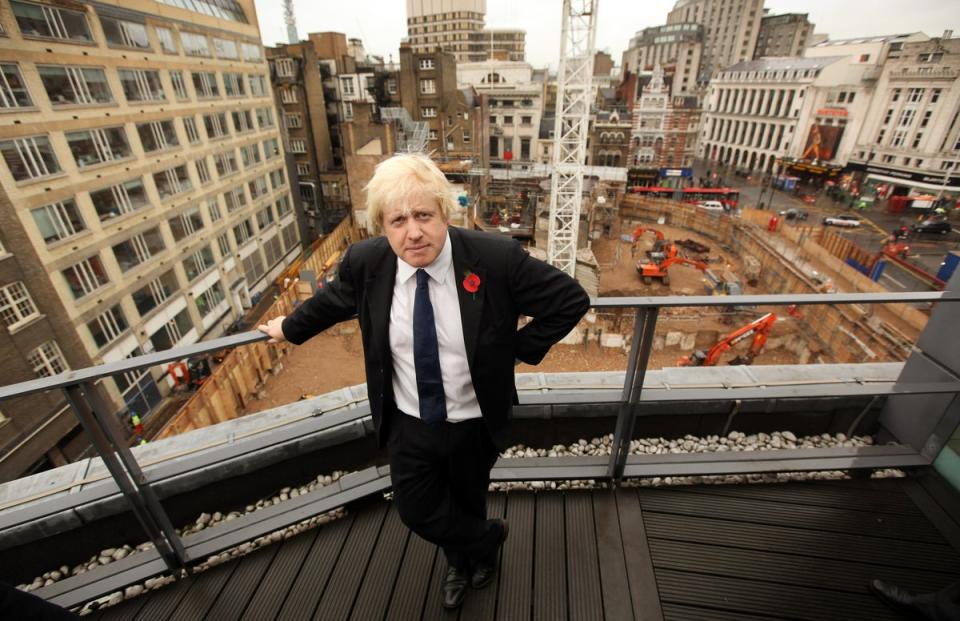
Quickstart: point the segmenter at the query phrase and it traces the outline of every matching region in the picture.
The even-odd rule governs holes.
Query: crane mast
[[[299,42],[293,4],[293,0],[283,0],[283,7],[284,21],[286,26],[288,42],[290,44],[295,44]]]
[[[578,234],[583,188],[583,177],[590,106],[592,99],[592,77],[598,0],[564,0],[560,60],[557,84],[557,96],[552,167],[547,256],[549,263],[573,277],[575,271]]]

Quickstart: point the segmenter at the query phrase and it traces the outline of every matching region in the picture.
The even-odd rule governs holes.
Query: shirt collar
[[[437,258],[429,265],[423,268],[433,280],[439,283],[443,282],[444,276],[449,270],[452,263],[452,251],[449,233],[448,231],[441,251]],[[401,282],[405,282],[415,275],[418,268],[414,267],[407,263],[401,258],[398,257],[396,279]]]

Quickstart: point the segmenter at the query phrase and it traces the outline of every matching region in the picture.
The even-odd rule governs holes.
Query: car
[[[723,204],[720,201],[709,200],[699,203],[697,206],[702,209],[712,212],[721,213],[725,211]]]
[[[788,209],[779,211],[780,216],[787,220],[795,220],[799,221],[808,220],[809,214],[806,210],[795,208],[790,208]]]
[[[842,214],[838,215],[825,217],[822,221],[824,225],[833,226],[845,227],[849,228],[861,226],[861,220],[859,216],[853,215]]]
[[[926,220],[912,225],[913,232],[920,234],[926,233],[946,235],[952,231],[952,226],[950,222],[946,220],[934,220]]]

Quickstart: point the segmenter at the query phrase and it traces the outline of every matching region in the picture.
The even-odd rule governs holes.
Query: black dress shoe
[[[467,571],[450,566],[443,583],[443,608],[452,609],[458,608],[462,604],[465,594],[468,582],[468,575]]]
[[[496,573],[497,567],[498,553],[508,535],[508,523],[503,520],[495,520],[495,528],[500,528],[500,536],[495,548],[490,557],[476,562],[471,577],[471,586],[475,589],[481,589],[487,586],[492,580]]]
[[[935,619],[925,601],[923,596],[918,597],[894,584],[877,579],[872,579],[869,584],[871,591],[888,606],[910,619]]]

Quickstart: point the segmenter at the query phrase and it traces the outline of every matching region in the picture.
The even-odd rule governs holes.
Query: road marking
[[[882,276],[883,277],[888,279],[894,283],[902,288],[906,289],[906,285],[903,283],[897,280],[885,272]]]

